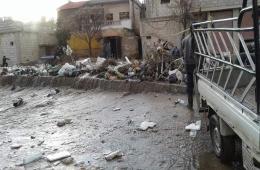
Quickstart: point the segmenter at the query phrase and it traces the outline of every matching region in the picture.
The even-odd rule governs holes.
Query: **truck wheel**
[[[210,134],[213,147],[215,153],[217,157],[219,157],[222,162],[227,163],[233,161],[235,156],[235,141],[233,136],[222,136],[220,132],[219,120],[217,116],[218,115],[212,115],[210,118]]]

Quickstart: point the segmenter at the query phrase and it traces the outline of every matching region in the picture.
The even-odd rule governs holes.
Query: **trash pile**
[[[182,67],[182,60],[178,59],[173,62],[176,67],[173,69],[171,69],[169,64],[165,63],[159,63],[156,59],[152,58],[145,60],[134,60],[130,61],[127,56],[123,61],[118,61],[114,59],[107,59],[99,57],[95,59],[87,58],[83,60],[76,61],[72,64],[70,63],[66,63],[62,65],[56,65],[44,64],[32,66],[16,66],[10,67],[0,68],[0,75],[14,75],[21,76],[19,75],[38,76],[56,76],[75,77],[79,77],[83,78],[88,77],[105,79],[110,80],[128,80],[151,81],[168,81],[171,83],[182,83],[184,78],[183,74],[180,68]]]

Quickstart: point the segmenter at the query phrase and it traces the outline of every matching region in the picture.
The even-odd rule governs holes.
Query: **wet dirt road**
[[[12,92],[10,87],[0,87],[0,93],[1,97],[0,106],[0,169],[62,169],[127,169],[144,170],[177,169],[191,170],[195,169],[208,170],[208,169],[215,170],[220,169],[227,170],[232,169],[219,163],[212,153],[210,142],[204,120],[201,131],[199,131],[196,138],[191,138],[188,132],[185,132],[184,127],[194,120],[203,119],[203,116],[195,114],[186,109],[186,107],[180,104],[175,105],[174,101],[180,98],[185,100],[185,96],[181,95],[157,94],[153,93],[143,94],[134,94],[107,92],[97,90],[89,91],[85,91],[63,88],[61,88],[59,93],[51,97],[47,97],[51,90],[48,88],[17,88]],[[60,152],[62,151],[68,151],[74,159],[73,163],[69,165],[65,165],[59,161],[50,163],[45,158],[23,166],[17,166],[22,162],[23,158],[29,158],[34,155],[42,152],[45,156],[51,154]],[[103,154],[120,149],[123,153],[123,157],[110,161],[106,161]],[[144,120],[156,122],[156,127],[145,131],[138,131],[139,126]],[[25,102],[22,106],[15,108],[12,105],[12,100],[22,96]],[[57,126],[57,122],[65,119],[71,119],[71,123],[60,127]],[[10,148],[15,145],[20,145],[21,147],[17,149]],[[113,108],[121,108],[115,112]]]

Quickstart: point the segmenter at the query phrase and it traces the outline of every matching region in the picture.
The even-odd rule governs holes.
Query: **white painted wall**
[[[37,33],[22,32],[20,33],[21,51],[21,63],[25,63],[37,60],[38,58],[39,60],[39,46],[38,37]]]
[[[11,66],[19,62],[20,60],[18,56],[19,56],[19,49],[17,45],[18,39],[18,37],[16,33],[9,33],[5,34],[0,34],[0,59],[1,59],[0,63],[2,66],[2,57],[5,56],[11,60],[9,60],[7,61],[9,66]],[[13,45],[11,45],[11,42],[13,42]]]

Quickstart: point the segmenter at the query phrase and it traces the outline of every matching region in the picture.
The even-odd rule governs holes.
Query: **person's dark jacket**
[[[190,34],[186,36],[182,41],[182,51],[184,58],[184,63],[187,65],[194,65],[196,64],[194,56],[194,48],[192,38],[192,37]]]

